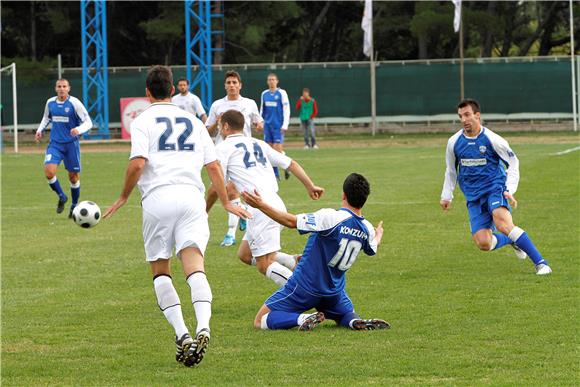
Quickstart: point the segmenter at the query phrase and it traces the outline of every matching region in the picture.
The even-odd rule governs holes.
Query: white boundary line
[[[580,150],[580,146],[579,146],[572,148],[562,151],[552,154],[558,156],[564,155],[575,151],[576,151]]]

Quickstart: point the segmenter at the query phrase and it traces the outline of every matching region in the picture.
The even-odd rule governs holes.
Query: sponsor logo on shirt
[[[487,148],[485,147],[487,146],[481,145],[479,148],[479,150],[481,154],[485,154]]]
[[[507,153],[509,157],[515,157],[515,153],[514,155],[513,151],[509,150],[508,151]]]
[[[306,223],[307,225],[316,226],[316,219],[314,214],[306,214]]]
[[[70,109],[69,107],[66,107],[65,110],[66,113],[69,113]]]
[[[366,240],[368,239],[368,235],[363,231],[358,229],[354,229],[347,226],[341,226],[339,232],[342,234],[349,235]]]
[[[52,122],[67,123],[69,122],[69,117],[59,116],[53,116],[52,120],[54,121]]]
[[[265,106],[272,107],[277,107],[277,102],[271,101],[265,101]]]
[[[487,159],[483,158],[479,158],[481,159],[461,159],[461,165],[467,167],[482,166],[487,164]]]

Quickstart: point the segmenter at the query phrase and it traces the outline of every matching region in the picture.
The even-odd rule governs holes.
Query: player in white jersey
[[[231,181],[239,192],[247,191],[251,192],[258,191],[267,203],[282,211],[286,211],[286,207],[278,194],[278,185],[272,167],[275,166],[290,170],[304,185],[310,197],[314,200],[319,199],[324,192],[323,188],[316,186],[301,166],[295,161],[283,154],[276,151],[264,141],[247,137],[242,134],[244,123],[244,116],[236,110],[230,110],[223,113],[220,120],[221,124],[221,135],[225,140],[216,146],[216,151],[225,177]],[[276,283],[280,287],[284,285],[292,274],[296,261],[293,256],[280,252],[280,225],[265,215],[260,210],[249,208],[252,218],[248,221],[247,230],[239,249],[238,254],[243,263],[255,263],[259,272]]]
[[[216,145],[222,141],[219,131],[219,124],[221,115],[225,112],[232,109],[241,112],[244,116],[245,122],[243,132],[245,136],[252,137],[252,124],[258,130],[262,131],[264,122],[259,112],[256,103],[251,99],[245,98],[240,95],[242,87],[242,81],[240,75],[235,71],[228,71],[225,75],[225,88],[227,95],[223,98],[215,101],[210,108],[208,119],[205,123],[209,132],[214,138]],[[222,247],[232,246],[235,242],[235,236],[236,230],[239,220],[240,230],[244,231],[246,227],[246,222],[229,213],[228,220],[228,229],[224,238],[221,244]],[[233,204],[240,205],[239,194],[232,185],[228,185],[228,190],[229,198]],[[210,194],[207,198],[213,198]]]
[[[171,100],[172,104],[173,103],[182,109],[196,116],[201,119],[201,121],[205,123],[207,119],[207,116],[205,110],[199,97],[189,91],[189,81],[185,78],[180,78],[177,83],[179,94],[174,95]]]
[[[216,158],[214,145],[201,121],[169,102],[174,90],[171,70],[164,66],[154,66],[149,70],[146,81],[146,94],[152,104],[131,123],[131,155],[125,178],[124,188],[118,200],[106,211],[104,218],[108,218],[126,203],[134,187],[138,185],[142,195],[143,221],[143,234],[146,257],[152,270],[154,287],[159,307],[176,332],[176,360],[187,366],[193,366],[202,360],[209,342],[212,293],[204,271],[204,253],[209,237],[209,229],[203,194],[205,189],[201,177],[201,169],[205,167],[224,208],[240,216],[250,216],[244,210],[229,203],[220,166]],[[191,297],[197,321],[196,338],[190,336],[183,317],[179,297],[173,285],[170,270],[170,259],[174,249],[181,260],[187,283],[191,290]]]

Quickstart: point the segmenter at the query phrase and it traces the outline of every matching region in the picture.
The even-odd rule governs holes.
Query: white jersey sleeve
[[[486,134],[492,145],[495,151],[499,156],[508,166],[507,173],[506,186],[509,193],[514,194],[517,190],[520,176],[519,171],[519,160],[505,139],[488,129],[487,128]]]
[[[262,141],[259,142],[261,143],[267,158],[274,167],[280,167],[284,169],[288,169],[292,161],[292,159],[284,154],[275,150],[268,144]]]
[[[148,159],[149,157],[149,137],[148,132],[145,128],[135,125],[136,121],[133,121],[130,128],[131,138],[131,148],[130,159],[141,157]]]
[[[441,196],[441,200],[451,201],[453,198],[453,192],[456,186],[457,180],[456,159],[454,151],[454,147],[456,142],[458,138],[461,134],[461,130],[453,136],[448,140],[446,151],[446,168],[444,182],[442,191]]]
[[[297,229],[300,233],[319,232],[328,230],[333,228],[351,215],[345,211],[339,211],[327,208],[325,209],[321,209],[313,213],[305,213],[296,215],[297,217]]]
[[[264,95],[268,90],[269,89],[265,90],[261,93],[260,103],[260,107],[259,112],[261,116],[263,115],[264,101]]]
[[[82,124],[77,127],[79,134],[87,133],[92,127],[92,121],[86,109],[82,103],[78,99],[74,97],[70,97],[70,101],[74,107],[76,113],[82,123]]]
[[[281,101],[283,109],[283,122],[281,128],[281,130],[287,130],[289,125],[290,117],[290,110],[291,112],[289,99],[286,91],[282,89],[280,89],[281,97],[282,95]]]
[[[198,117],[200,117],[206,114],[205,110],[201,101],[199,97],[193,94],[191,94],[192,98],[193,109]]]
[[[212,162],[217,160],[217,156],[214,144],[206,129],[205,131],[201,131],[201,142],[204,149],[204,166]]]
[[[365,249],[365,253],[368,255],[373,255],[377,253],[378,249],[378,244],[375,238],[376,234],[374,226],[367,220],[365,219],[364,218],[363,222],[366,227],[368,231],[368,236],[369,246],[371,250],[372,251],[369,251]]]
[[[252,124],[255,124],[260,123],[264,121],[258,110],[257,104],[256,103],[253,99],[248,99],[251,101],[250,106],[251,109],[249,115]]]
[[[42,133],[50,123],[51,121],[49,110],[49,103],[52,99],[53,98],[49,99],[48,99],[45,105],[45,108],[42,120],[37,129],[37,133]]]
[[[208,117],[205,123],[205,126],[208,128],[213,125],[217,122],[217,112],[216,114],[217,106],[217,101],[211,105],[208,115]]]

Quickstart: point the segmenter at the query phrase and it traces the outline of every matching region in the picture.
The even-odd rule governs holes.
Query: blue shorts
[[[306,291],[298,285],[294,283],[290,285],[288,284],[281,288],[268,298],[264,303],[273,311],[281,311],[298,313],[302,313],[313,308],[324,313],[326,318],[338,321],[340,321],[344,315],[354,312],[354,308],[352,303],[345,290],[333,296],[314,296]]]
[[[46,150],[44,164],[54,164],[59,165],[61,161],[64,161],[65,168],[70,172],[80,173],[81,169],[80,150],[80,145],[79,141],[74,141],[67,143],[60,143],[51,141]]]
[[[493,222],[493,210],[500,207],[506,207],[511,213],[511,208],[507,200],[503,195],[505,191],[504,187],[499,187],[501,188],[487,194],[474,201],[468,201],[467,205],[470,221],[471,233],[473,234],[482,229],[495,229]]]
[[[264,141],[270,144],[283,144],[284,142],[284,136],[283,132],[280,127],[275,127],[271,125],[265,123],[264,126]]]

